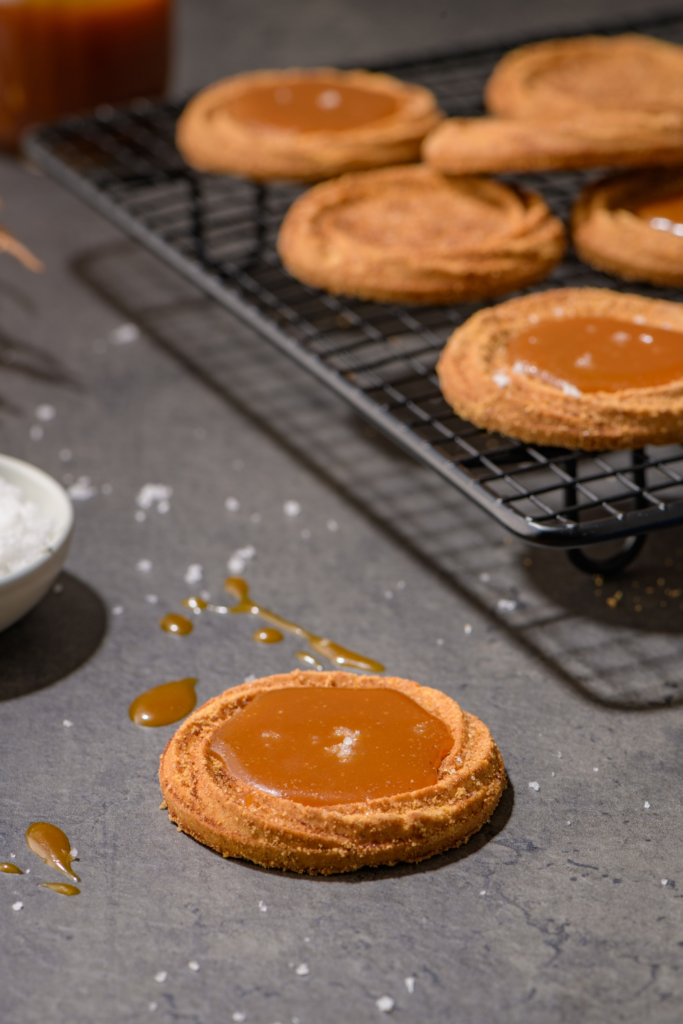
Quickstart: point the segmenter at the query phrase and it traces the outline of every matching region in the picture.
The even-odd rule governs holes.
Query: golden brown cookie
[[[643,281],[662,286],[683,287],[683,169],[679,168],[641,171],[608,178],[585,188],[573,209],[572,224],[573,239],[579,257],[595,268],[628,280]]]
[[[546,171],[611,166],[627,167],[659,166],[680,163],[683,159],[683,113],[678,111],[655,113],[616,110],[608,112],[582,111],[570,116],[522,118],[517,119],[500,117],[454,118],[442,121],[426,138],[422,146],[423,160],[445,174],[467,174]]]
[[[345,294],[382,302],[443,303],[495,296],[543,278],[563,255],[564,227],[536,193],[519,191],[497,181],[483,178],[449,179],[422,165],[355,173],[315,186],[294,202],[282,223],[277,247],[287,271],[306,284],[337,294]]]
[[[259,181],[274,179],[319,180],[350,171],[418,160],[421,140],[443,116],[432,93],[424,87],[403,82],[391,76],[359,70],[342,71],[331,68],[295,69],[246,72],[223,80],[202,90],[189,102],[178,121],[176,142],[187,163],[201,171],[235,174]]]
[[[508,52],[497,64],[485,87],[485,104],[490,113],[507,118],[562,118],[582,112],[609,111],[660,113],[670,111],[683,112],[683,47],[644,35],[630,33],[616,36],[589,35],[565,39],[554,39],[525,45]]]
[[[418,861],[464,843],[490,819],[506,784],[502,758],[486,726],[439,691],[402,679],[335,672],[295,672],[242,684],[207,702],[181,725],[161,757],[160,782],[171,820],[183,831],[226,856],[244,858],[265,866],[315,875],[352,871],[362,867]],[[423,788],[366,799],[356,803],[317,804],[283,797],[265,782],[253,783],[252,776],[228,767],[229,753],[216,754],[226,728],[241,727],[239,714],[257,711],[256,698],[272,697],[275,691],[305,689],[395,691],[391,696],[404,695],[414,712],[450,735],[445,755],[434,763],[435,782]],[[331,761],[349,763],[355,749],[363,750],[364,730],[341,726],[333,733],[337,740],[323,752]],[[282,741],[282,737],[266,729],[262,743]],[[297,785],[296,769],[292,769],[292,785]],[[386,743],[391,745],[391,731],[387,729]],[[279,765],[279,757],[274,753],[273,764]]]
[[[453,118],[437,126],[423,144],[423,158],[443,173],[456,174],[540,171],[608,166],[631,167],[668,165],[683,162],[683,47],[640,35],[630,34],[612,37],[588,36],[529,44],[509,52],[497,64],[485,88],[485,102],[491,116],[483,118]]]
[[[683,441],[683,307],[676,303],[590,287],[533,293],[478,312],[452,334],[442,354],[437,369],[443,394],[458,414],[478,426],[531,443],[595,450],[617,449]]]

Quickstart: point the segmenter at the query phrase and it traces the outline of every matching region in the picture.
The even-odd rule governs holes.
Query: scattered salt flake
[[[388,590],[384,592],[384,595],[385,599],[389,600],[393,599],[394,595],[392,590]]]
[[[492,380],[499,388],[503,388],[507,387],[510,383],[510,378],[508,374],[501,370],[495,372],[492,376]]]
[[[73,860],[74,859],[78,858],[78,851],[76,847],[70,849],[70,856]]]
[[[508,612],[514,611],[517,606],[517,601],[508,599],[502,598],[498,600],[497,605],[499,611]]]
[[[551,772],[551,777],[555,777],[555,772],[553,772],[555,771]]]
[[[596,772],[600,771],[599,770],[598,767],[593,767],[593,771]]]
[[[191,971],[196,972],[200,971],[200,966],[198,962],[194,960],[188,961],[188,967]]]
[[[30,873],[31,869],[29,868],[27,868],[25,873],[28,874]]]
[[[10,853],[10,858],[14,859],[16,858],[16,854],[14,853]]]
[[[56,415],[56,411],[53,405],[47,404],[40,404],[35,410],[35,415],[37,419],[43,422],[48,422],[54,419]]]
[[[154,976],[154,980],[159,983],[165,982],[168,976],[168,972],[163,970],[158,972]]]
[[[228,497],[225,502],[225,507],[228,511],[233,512],[239,511],[240,507],[240,503],[238,499],[233,497]]]
[[[16,901],[16,902],[12,904],[12,910],[15,911],[21,911],[24,905],[22,901]]]
[[[203,575],[203,570],[202,565],[195,563],[189,565],[184,575],[184,581],[189,585],[193,585],[201,582]]]
[[[96,486],[92,484],[90,477],[86,476],[80,476],[68,489],[69,496],[74,500],[79,501],[89,500],[97,494],[98,490]]]
[[[283,509],[284,514],[289,517],[295,517],[299,515],[301,511],[301,506],[299,502],[295,500],[289,500],[284,502]]]
[[[264,901],[260,899],[258,906],[260,911],[264,913],[267,912],[268,908]]]
[[[489,573],[483,572],[479,575],[479,580],[484,583],[488,583],[489,582],[491,578]]]
[[[149,1010],[150,1012],[154,1012],[156,1011],[158,1007],[158,1003],[155,1001],[153,1001],[149,1003]]]
[[[167,514],[170,510],[170,502],[166,500],[163,500],[158,503],[157,508],[157,512],[160,514]]]
[[[124,610],[123,606],[119,605],[113,607],[111,611],[114,616],[118,616],[122,614],[123,614]]]
[[[253,674],[249,674],[251,675],[246,676],[243,681],[244,683],[248,683],[254,681],[257,677],[257,676]]]
[[[481,896],[485,896],[486,894],[486,890],[481,890],[479,894]]]
[[[256,550],[252,545],[249,545],[238,549],[230,556],[227,562],[227,567],[230,573],[237,575],[243,572],[248,562],[255,558]]]
[[[60,449],[59,456],[60,460],[65,463],[71,461],[73,457],[73,454],[71,450],[67,448]]]
[[[137,341],[140,335],[140,330],[134,323],[126,322],[112,330],[109,337],[112,343],[118,345],[125,345]]]
[[[298,976],[302,977],[306,976],[310,973],[310,969],[306,963],[301,963],[295,968],[295,972]]]
[[[467,636],[468,635],[472,633],[472,625],[468,623],[467,622],[464,626],[464,632]]]
[[[238,1024],[242,1024],[246,1019],[246,1013],[237,1011],[232,1014],[232,1020]]]
[[[537,792],[540,790],[540,785],[537,781],[533,781],[528,784],[530,789],[532,789]]]
[[[173,493],[172,487],[162,484],[149,483],[142,486],[135,500],[138,508],[144,511],[149,511],[152,507],[157,506],[158,511],[168,511],[170,505],[168,504]]]
[[[569,825],[571,825],[571,821],[569,820],[567,820],[566,824]]]
[[[35,424],[31,426],[29,432],[29,436],[31,440],[38,441],[42,439],[44,435],[43,428],[39,425]]]
[[[436,640],[436,644],[440,646],[444,645],[444,640],[443,638],[439,638]]]
[[[647,801],[645,801],[643,807],[644,805],[644,809],[650,809],[651,804]]]
[[[415,989],[415,983],[416,979],[413,976],[409,976],[404,979],[405,986],[409,994],[413,994]]]
[[[73,726],[73,722],[72,721],[68,719],[64,719],[62,724],[64,725],[62,726],[69,728]]]
[[[394,1000],[389,996],[385,995],[376,1000],[376,1004],[378,1009],[383,1013],[387,1013],[392,1011],[395,1005]]]
[[[139,572],[144,573],[149,573],[152,568],[152,564],[151,560],[147,559],[140,559],[136,564],[136,568]]]
[[[661,884],[662,886],[666,886],[668,883],[668,879],[661,879]]]
[[[333,532],[337,532],[339,529],[339,525],[337,521],[333,519],[329,519],[326,524],[328,531]]]
[[[155,605],[158,603],[158,596],[155,594],[146,594],[145,597],[145,601],[150,604]]]

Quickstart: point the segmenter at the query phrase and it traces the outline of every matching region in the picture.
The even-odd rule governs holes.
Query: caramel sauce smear
[[[239,577],[228,577],[224,584],[226,591],[236,598],[238,603],[229,608],[229,614],[247,613],[259,616],[277,629],[294,635],[306,641],[315,652],[336,666],[354,668],[374,673],[384,672],[385,666],[379,662],[347,649],[326,638],[318,636],[310,631],[255,603],[251,598],[247,582]]]
[[[189,677],[157,686],[139,695],[130,705],[129,716],[135,724],[148,727],[157,727],[171,724],[185,717],[194,709],[196,702],[195,686],[197,682],[196,678]]]

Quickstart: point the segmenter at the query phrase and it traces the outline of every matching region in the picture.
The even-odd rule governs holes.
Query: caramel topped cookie
[[[641,35],[631,34],[612,37],[588,36],[529,44],[508,52],[496,66],[485,88],[486,106],[492,116],[481,118],[453,118],[437,126],[422,146],[424,159],[444,173],[456,174],[577,169],[611,165],[624,167],[668,165],[683,162],[683,47]]]
[[[605,179],[585,189],[575,206],[572,219],[572,230],[575,247],[580,257],[595,268],[629,280],[645,281],[657,285],[679,287],[683,285],[683,169],[677,168],[635,172]]]
[[[607,450],[683,441],[683,308],[676,303],[613,292],[607,289],[580,288],[555,290],[523,296],[477,313],[451,335],[437,367],[443,394],[459,415],[486,429],[498,431],[526,442],[592,450]]]
[[[564,250],[564,230],[537,193],[519,191],[494,180],[479,178],[449,179],[424,166],[385,169],[353,174],[315,186],[295,201],[283,221],[277,247],[287,271],[304,283],[330,291],[383,302],[444,303],[497,295],[543,278],[561,257]]]
[[[417,160],[421,140],[442,117],[432,92],[420,86],[408,84],[385,74],[324,68],[249,72],[226,79],[201,91],[186,107],[178,122],[176,142],[187,163],[202,171],[239,174],[259,181],[278,178],[316,181],[348,171]]]
[[[506,785],[502,758],[485,725],[441,692],[403,679],[332,672],[296,672],[239,685],[206,703],[183,723],[161,756],[160,781],[170,816],[180,829],[226,856],[241,857],[266,866],[313,874],[328,874],[405,861],[415,862],[466,842],[491,816]]]

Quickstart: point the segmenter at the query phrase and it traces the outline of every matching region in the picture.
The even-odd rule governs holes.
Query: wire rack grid
[[[236,178],[202,175],[185,166],[174,144],[175,123],[183,104],[139,101],[123,109],[101,108],[91,117],[78,117],[35,131],[24,146],[31,159],[221,303],[240,316],[354,406],[356,410],[421,462],[427,464],[516,534],[534,543],[569,548],[634,535],[683,522],[683,445],[632,451],[593,453],[529,445],[478,429],[457,417],[441,396],[434,367],[449,333],[484,303],[412,308],[334,297],[296,282],[283,270],[274,245],[283,215],[302,189],[282,184],[259,186]],[[432,89],[447,114],[481,114],[483,85],[504,49],[498,48],[388,66],[382,69]],[[557,214],[565,218],[586,174],[564,173],[509,176],[510,180],[538,190]],[[570,254],[539,288],[588,285],[627,289],[624,285],[589,269]],[[683,18],[645,26],[647,32],[683,43]],[[639,288],[642,294],[681,300],[680,291]]]

